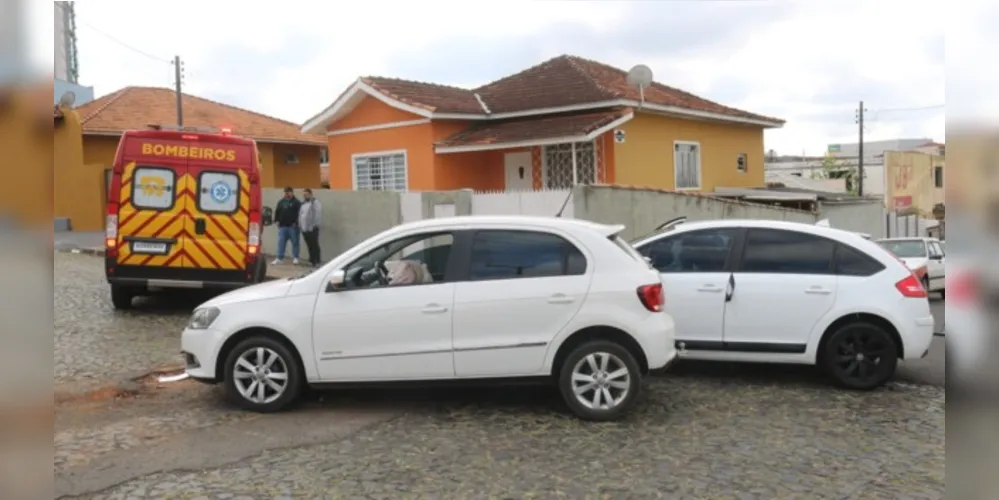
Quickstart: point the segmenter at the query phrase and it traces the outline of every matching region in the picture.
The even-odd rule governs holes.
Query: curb
[[[82,254],[100,256],[104,257],[105,253],[105,248],[81,248],[75,247],[73,248],[68,248],[58,249],[57,251],[64,253]]]

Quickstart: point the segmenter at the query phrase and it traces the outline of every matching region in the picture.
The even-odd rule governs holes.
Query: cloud
[[[359,75],[390,76],[471,87],[503,77],[565,52],[627,69],[638,62],[651,66],[658,80],[730,106],[787,119],[786,127],[766,133],[768,149],[821,152],[829,142],[850,142],[855,135],[854,110],[861,99],[870,110],[931,105],[944,103],[944,8],[936,0],[841,0],[837,2],[745,1],[573,2],[513,0],[477,3],[474,9],[459,1],[381,4],[302,1],[284,5],[260,0],[204,2],[178,0],[154,14],[138,2],[77,2],[81,81],[104,94],[126,85],[172,85],[172,67],[165,60],[179,53],[185,61],[185,88],[192,93],[300,123],[328,105]],[[944,119],[939,110],[881,113],[869,128],[872,140],[893,138],[889,134],[943,138]],[[962,12],[962,47],[996,46],[990,22],[999,19],[999,10],[982,1],[977,7],[945,10]],[[960,88],[966,98],[989,99],[999,81],[999,70],[981,62],[989,60],[980,48],[977,69],[961,82],[948,82],[947,92]],[[979,73],[993,79],[991,86],[977,85]],[[947,39],[946,60],[952,61],[952,39]]]

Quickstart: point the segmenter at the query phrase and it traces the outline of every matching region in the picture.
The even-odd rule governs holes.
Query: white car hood
[[[925,267],[928,263],[928,259],[924,257],[917,257],[913,258],[901,258],[902,262],[911,270],[915,270],[921,267]]]
[[[293,282],[289,279],[285,278],[261,283],[237,289],[218,296],[204,303],[201,307],[217,306],[234,303],[245,302],[281,297],[287,294]]]

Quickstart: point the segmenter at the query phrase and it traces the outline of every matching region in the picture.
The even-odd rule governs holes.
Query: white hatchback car
[[[917,359],[926,355],[935,331],[926,291],[911,270],[882,247],[856,233],[820,226],[768,220],[724,220],[685,223],[681,220],[632,243],[662,274],[667,296],[666,309],[675,322],[677,342],[681,357],[707,360],[817,364],[843,386],[857,389],[872,389],[885,383],[894,373],[899,359]]]
[[[636,399],[643,374],[666,367],[676,356],[673,321],[663,310],[663,287],[658,273],[617,234],[625,228],[569,219],[510,216],[469,216],[421,221],[397,226],[360,243],[317,270],[300,278],[272,281],[229,292],[198,306],[181,338],[189,376],[209,383],[223,383],[229,399],[247,409],[265,412],[280,410],[295,401],[303,387],[365,382],[459,381],[536,378],[556,383],[568,406],[583,419],[608,420],[622,416]]]

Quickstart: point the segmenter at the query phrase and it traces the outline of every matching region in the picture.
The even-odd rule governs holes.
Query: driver
[[[389,284],[390,286],[420,283],[424,283],[424,276],[423,269],[419,262],[412,260],[401,260],[391,269],[388,275]]]

